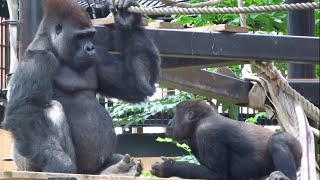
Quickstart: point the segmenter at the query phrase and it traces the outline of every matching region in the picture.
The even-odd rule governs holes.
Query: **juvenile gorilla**
[[[14,139],[14,158],[19,170],[74,173],[98,174],[102,172],[114,172],[105,169],[110,166],[119,171],[114,165],[119,162],[125,165],[120,168],[125,172],[132,173],[141,172],[141,166],[134,164],[129,155],[125,156],[114,154],[116,143],[116,136],[113,125],[112,119],[106,111],[99,103],[96,98],[96,93],[117,98],[131,102],[138,102],[155,93],[155,84],[160,74],[160,59],[157,49],[143,28],[140,15],[124,11],[131,5],[135,4],[134,0],[122,0],[109,2],[119,11],[115,17],[115,33],[105,34],[107,36],[114,36],[121,52],[121,59],[116,59],[105,50],[94,46],[94,40],[95,30],[87,13],[74,0],[47,0],[44,16],[34,39],[27,49],[19,67],[10,80],[8,100],[5,112],[5,119],[2,125],[7,130],[11,131]]]
[[[183,178],[190,178],[216,180],[246,180],[259,178],[270,175],[268,180],[296,180],[296,171],[300,166],[302,154],[302,148],[300,144],[294,137],[287,133],[275,133],[267,129],[260,126],[232,120],[220,115],[209,105],[203,101],[189,100],[178,104],[174,110],[174,118],[168,123],[166,135],[174,140],[179,141],[185,141],[190,147],[193,153],[199,161],[200,165],[183,162],[177,162],[171,159],[163,158],[164,162],[153,164],[151,172],[159,177],[166,177],[177,176]]]

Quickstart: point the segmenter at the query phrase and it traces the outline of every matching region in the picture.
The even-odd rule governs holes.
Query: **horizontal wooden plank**
[[[231,25],[223,24],[217,24],[219,25],[207,26],[198,27],[188,28],[184,29],[190,31],[194,30],[199,31],[209,31],[226,32],[243,33],[247,33],[248,31],[248,29],[244,27]]]
[[[114,17],[107,17],[103,18],[93,19],[90,21],[94,24],[92,25],[113,25],[115,22]],[[147,26],[148,24],[148,20],[146,18],[142,18],[142,22],[144,26]]]
[[[163,29],[183,29],[184,27],[184,26],[179,24],[166,22],[161,22],[162,21],[158,22],[150,22],[148,25],[148,27],[152,28]]]
[[[0,179],[5,180],[46,180],[49,178],[55,179],[52,177],[61,178],[71,178],[69,179],[75,178],[78,180],[166,180],[169,178],[159,178],[139,177],[119,176],[99,175],[94,175],[78,174],[74,174],[54,173],[36,172],[16,171],[0,171]]]
[[[12,157],[11,154],[12,140],[11,133],[2,129],[0,129],[0,170],[5,171],[17,170],[14,162],[12,161],[4,161],[3,159],[11,158]]]

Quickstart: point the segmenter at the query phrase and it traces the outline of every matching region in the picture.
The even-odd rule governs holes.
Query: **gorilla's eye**
[[[61,33],[62,29],[62,25],[61,24],[57,24],[59,25],[56,25],[55,30],[57,35],[59,35]]]
[[[188,117],[189,119],[193,119],[194,117],[194,112],[190,110],[189,112],[188,110]]]

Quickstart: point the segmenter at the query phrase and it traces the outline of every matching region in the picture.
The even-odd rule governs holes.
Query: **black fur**
[[[155,84],[160,74],[160,60],[158,52],[154,44],[146,34],[141,24],[141,15],[124,12],[123,9],[135,2],[131,0],[123,0],[116,6],[119,10],[116,19],[116,39],[121,43],[121,59],[116,59],[104,49],[94,48],[94,37],[95,31],[87,14],[74,0],[48,0],[44,17],[38,29],[37,35],[27,49],[24,57],[17,70],[12,76],[9,86],[9,99],[5,112],[5,118],[2,125],[7,130],[11,131],[14,139],[14,158],[19,170],[36,171],[80,173],[97,174],[105,167],[114,164],[119,155],[113,155],[116,145],[116,136],[111,118],[104,108],[99,103],[96,98],[96,93],[98,93],[132,102],[142,101],[155,92]],[[104,34],[109,37],[115,34]]]
[[[300,143],[291,135],[285,132],[276,134],[269,130],[259,126],[229,119],[220,115],[205,102],[203,101],[188,100],[178,104],[175,109],[175,115],[168,125],[166,134],[175,140],[187,142],[193,153],[199,161],[200,165],[183,162],[177,162],[171,159],[165,158],[163,163],[155,163],[152,167],[151,173],[161,177],[166,177],[177,176],[183,178],[209,179],[212,180],[246,180],[259,178],[267,176],[271,173],[270,180],[287,180],[288,176],[292,180],[296,180],[296,170],[300,166],[302,154],[302,149]]]

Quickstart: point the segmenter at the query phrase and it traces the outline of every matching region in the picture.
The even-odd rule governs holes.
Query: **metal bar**
[[[0,24],[0,43],[1,45],[5,45],[5,38],[6,34],[5,30],[5,26],[4,24]],[[5,49],[4,47],[0,47],[0,67],[3,67],[4,65],[5,58],[6,54],[5,53]],[[4,81],[3,70],[1,70],[0,73],[0,87],[2,90],[4,82],[2,81]],[[3,17],[0,17],[2,22]]]
[[[234,65],[238,65],[246,63],[251,63],[248,61],[249,62],[241,61],[230,61],[218,60],[204,59],[184,58],[164,57],[162,59],[161,67],[164,69],[188,69],[192,68],[199,69],[211,67],[220,67]]]
[[[19,3],[19,34],[19,58],[23,57],[23,55],[26,49],[33,39],[37,31],[37,29],[41,21],[43,13],[43,6],[45,2],[44,0],[40,1],[28,0],[20,0]]]
[[[307,36],[314,36],[315,34],[315,25],[314,10],[306,10],[302,11],[288,11],[288,25],[287,23],[288,30],[288,34],[290,35]],[[291,63],[289,64],[288,65],[288,78],[315,78],[316,76],[315,69],[315,65],[311,64],[295,64]],[[288,0],[288,3],[296,3],[309,2],[313,2],[313,0]],[[319,64],[319,59],[318,62]]]
[[[201,70],[191,69],[186,70],[163,70],[159,83],[166,87],[174,88],[185,91],[217,99],[227,100],[236,104],[241,105],[248,105],[248,93],[252,86],[250,82],[249,82],[215,73],[206,72]],[[303,96],[316,105],[320,105],[320,97],[319,93],[320,89],[320,84],[318,80],[308,80],[305,79],[301,80],[289,80],[289,84]]]
[[[261,35],[252,34],[232,33],[204,32],[197,31],[154,29],[147,29],[148,34],[152,37],[160,52],[162,57],[172,57],[200,59],[209,59],[212,61],[218,60],[231,61],[243,61],[247,62],[253,60],[262,60],[266,61],[271,60],[283,61],[301,63],[319,63],[319,46],[320,40],[316,37],[283,36]],[[105,35],[111,33],[112,27],[96,26],[97,30],[96,40],[96,44],[111,51],[116,51],[111,38]]]
[[[5,27],[6,34],[5,39],[5,44],[6,46],[5,51],[6,49],[5,53],[6,55],[5,60],[4,64],[5,63],[4,75],[5,83],[3,87],[2,85],[2,89],[7,88],[7,82],[8,84],[6,76],[9,73],[10,67],[11,50],[10,40],[9,35],[10,34],[9,29],[9,25],[8,25],[6,26]]]
[[[167,87],[174,88],[185,91],[212,98],[219,99],[227,100],[236,104],[242,105],[246,105],[248,102],[248,93],[252,86],[249,82],[215,73],[212,73],[200,70],[192,69],[185,70],[173,71],[167,70],[163,71],[160,79],[159,84]]]
[[[319,79],[313,79],[315,80],[307,79],[290,79],[288,80],[291,87],[297,91],[303,96],[317,106],[320,106],[320,84]]]

